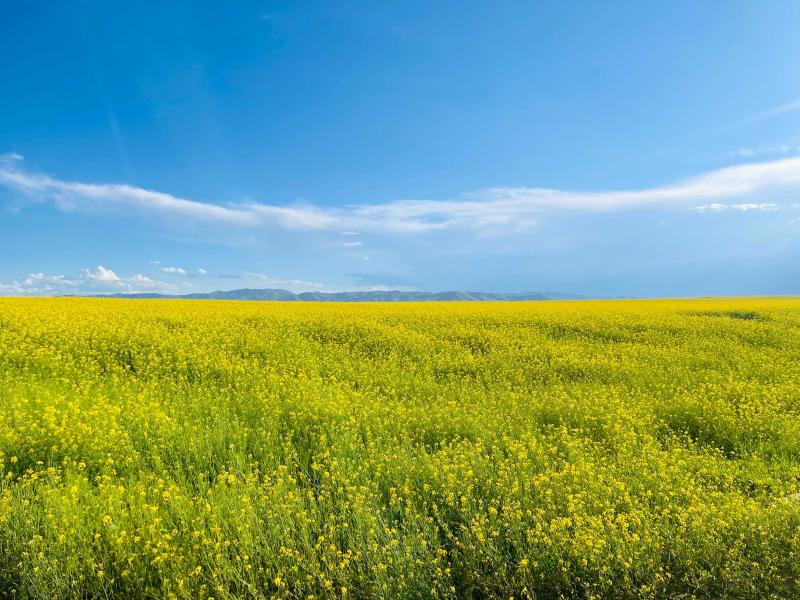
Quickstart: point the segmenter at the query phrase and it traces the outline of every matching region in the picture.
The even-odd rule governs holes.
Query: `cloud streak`
[[[275,278],[262,273],[252,272],[246,272],[239,277],[258,281],[260,285],[264,285],[274,287],[282,287],[294,292],[305,291],[311,291],[328,290],[332,289],[330,285],[323,283],[310,281],[299,279],[291,279]]]
[[[789,102],[752,115],[738,122],[737,125],[742,125],[754,123],[778,116],[783,114],[800,110],[800,97]]]
[[[778,210],[778,206],[774,203],[742,203],[736,204],[712,203],[694,207],[696,211],[700,213],[711,212],[719,212],[729,210],[744,212],[756,210],[759,211],[773,211]]]
[[[748,147],[742,147],[729,154],[734,158],[742,158],[753,159],[754,157],[768,155],[787,155],[800,153],[800,144],[784,144],[768,146]]]
[[[586,192],[524,187],[494,187],[447,200],[397,200],[383,203],[325,207],[307,204],[279,205],[252,202],[222,205],[182,198],[166,193],[120,184],[70,182],[27,170],[20,155],[4,155],[0,160],[0,185],[29,201],[53,203],[59,210],[98,213],[119,213],[144,217],[172,218],[181,222],[249,229],[275,228],[292,231],[362,231],[413,234],[459,229],[479,232],[524,230],[536,225],[544,215],[566,212],[605,212],[647,207],[670,207],[691,210],[699,201],[709,205],[742,198],[741,205],[758,204],[746,197],[780,190],[800,188],[800,156],[738,165],[712,171],[668,185],[641,189]]]

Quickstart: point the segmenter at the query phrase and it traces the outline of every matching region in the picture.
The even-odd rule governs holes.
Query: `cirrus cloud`
[[[699,213],[712,212],[719,212],[729,210],[744,212],[755,210],[762,211],[771,211],[778,210],[778,205],[774,203],[743,203],[735,204],[713,203],[697,206],[693,209]]]
[[[181,223],[190,222],[245,229],[277,228],[292,231],[386,232],[392,234],[415,234],[457,229],[479,232],[524,230],[537,224],[543,216],[560,212],[605,212],[647,207],[674,207],[689,210],[696,206],[730,205],[739,206],[774,204],[756,200],[753,196],[800,188],[800,157],[736,165],[712,171],[668,185],[633,190],[577,191],[524,187],[495,187],[445,200],[398,200],[381,203],[323,207],[300,203],[281,205],[250,202],[223,205],[182,198],[166,193],[120,184],[71,182],[25,169],[21,155],[11,154],[0,158],[0,185],[33,202],[50,202],[63,211],[82,211],[92,213],[114,212],[141,216],[178,219]]]

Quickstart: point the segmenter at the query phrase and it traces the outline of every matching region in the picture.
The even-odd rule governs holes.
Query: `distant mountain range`
[[[265,301],[367,302],[452,301],[521,301],[567,299],[581,299],[581,296],[550,292],[538,293],[492,293],[459,291],[427,292],[390,290],[386,291],[324,292],[311,292],[295,293],[282,289],[247,289],[176,295],[153,293],[120,293],[100,295],[94,297],[140,299],[208,299]]]

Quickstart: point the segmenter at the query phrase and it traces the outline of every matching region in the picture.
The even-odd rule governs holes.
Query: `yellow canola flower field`
[[[792,598],[800,592],[800,299],[763,299],[498,303],[334,304],[145,300],[1,298],[0,303],[0,597],[17,598],[691,598]]]

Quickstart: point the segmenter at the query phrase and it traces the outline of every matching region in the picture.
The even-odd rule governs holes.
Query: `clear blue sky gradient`
[[[174,2],[5,3],[0,20],[0,254],[0,294],[48,294],[150,290],[184,292],[245,287],[340,290],[382,288],[503,291],[556,291],[605,296],[672,296],[718,294],[800,294],[800,2],[638,2]]]

